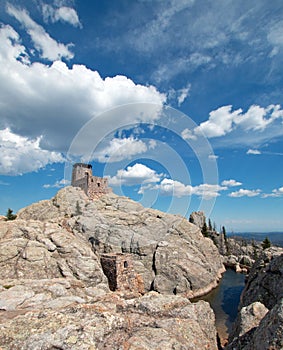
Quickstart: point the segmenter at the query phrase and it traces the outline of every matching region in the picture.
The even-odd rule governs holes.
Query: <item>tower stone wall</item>
[[[110,253],[108,254],[102,254],[100,258],[101,263],[102,267],[104,273],[108,279],[109,287],[111,291],[115,291],[135,293],[144,294],[144,284],[142,279],[140,275],[135,272],[132,259],[131,254],[115,253]]]
[[[86,194],[91,200],[112,191],[108,186],[108,179],[101,177],[93,176],[92,171],[92,166],[89,164],[77,163],[73,165],[72,180],[71,185],[75,187],[80,187]]]

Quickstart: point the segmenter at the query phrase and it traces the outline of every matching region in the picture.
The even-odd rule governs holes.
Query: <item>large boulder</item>
[[[101,283],[107,284],[107,280],[102,271],[99,259],[93,252],[90,245],[83,236],[76,235],[59,224],[30,220],[17,219],[17,220],[5,222],[0,222],[0,248],[1,252],[0,261],[0,279],[51,279],[64,277],[77,279],[83,281],[88,285],[97,285]]]
[[[283,350],[283,299],[281,299],[270,311],[261,304],[254,303],[247,307],[244,307],[241,312],[241,317],[243,322],[242,326],[237,330],[241,330],[238,336],[233,339],[226,348],[228,350],[256,350],[254,349],[263,350]],[[257,311],[255,313],[255,306]],[[262,319],[260,320],[261,315]]]
[[[241,306],[246,306],[256,301],[260,302],[270,309],[283,297],[283,249],[274,247],[264,250],[259,258],[253,266],[251,270],[244,290],[241,302]]]
[[[160,242],[157,246],[153,256],[155,276],[153,283],[154,290],[164,293],[168,293],[183,294],[190,298],[205,294],[218,285],[217,284],[218,280],[221,276],[220,272],[223,272],[217,249],[209,238],[204,238],[199,230],[194,225],[190,225],[186,220],[182,220],[178,225],[175,232],[168,236],[166,241]],[[216,258],[216,264],[212,261]]]
[[[200,211],[196,212],[194,212],[190,214],[189,221],[197,226],[198,226],[201,230],[206,222],[206,218],[204,212]]]
[[[283,349],[283,300],[282,298],[262,320],[257,328],[254,333],[252,339],[247,346],[246,350],[260,349],[265,350],[279,350]]]
[[[251,336],[269,310],[265,306],[259,302],[254,302],[248,306],[244,307],[240,310],[235,323],[234,324],[233,329],[229,337],[229,350],[236,349],[243,345],[243,344],[247,345],[251,339]]]

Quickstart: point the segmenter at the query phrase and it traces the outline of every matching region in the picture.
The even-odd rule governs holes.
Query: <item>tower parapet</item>
[[[92,171],[92,165],[83,163],[77,163],[73,165],[72,180],[71,185],[75,187],[80,187],[86,194],[91,200],[112,191],[108,186],[108,179],[101,177],[93,176]]]

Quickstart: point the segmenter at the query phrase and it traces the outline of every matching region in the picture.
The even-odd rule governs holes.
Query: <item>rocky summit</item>
[[[28,245],[20,259],[24,267],[18,273],[30,276],[29,271],[31,266],[28,259],[24,259],[25,254],[36,254],[44,260],[37,259],[32,264],[38,264],[44,267],[46,259],[51,260],[54,266],[53,273],[58,277],[75,277],[93,284],[103,283],[102,271],[99,267],[99,255],[106,253],[130,253],[134,261],[134,269],[143,279],[145,291],[153,290],[159,292],[169,294],[180,294],[192,298],[203,294],[215,287],[224,269],[221,257],[212,241],[208,238],[204,238],[199,228],[180,216],[168,214],[152,209],[147,209],[130,199],[112,194],[105,195],[93,201],[89,200],[79,188],[68,187],[58,192],[52,200],[36,203],[20,211],[17,220],[10,224],[16,232],[26,231],[26,236],[12,237],[15,251],[17,250],[17,242],[15,238],[20,240],[19,244]],[[34,273],[44,273],[41,268],[34,267]],[[13,260],[8,260],[13,265]]]
[[[66,187],[58,192],[54,198],[33,204],[21,210],[15,221],[0,221],[0,349],[180,349],[217,349],[214,315],[207,302],[190,303],[189,299],[206,293],[216,286],[224,268],[221,257],[216,247],[209,238],[204,238],[198,226],[181,217],[146,208],[127,198],[110,193],[91,201],[80,188]]]

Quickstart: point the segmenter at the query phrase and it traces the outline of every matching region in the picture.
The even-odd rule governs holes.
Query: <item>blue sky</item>
[[[283,78],[283,4],[281,0],[237,0],[151,0],[89,1],[56,0],[0,1],[0,150],[0,213],[5,214],[9,206],[15,211],[35,201],[51,198],[62,186],[69,184],[71,165],[77,161],[91,162],[96,176],[107,176],[115,193],[128,196],[147,206],[185,215],[195,210],[203,210],[218,226],[223,225],[230,231],[283,231]]]

